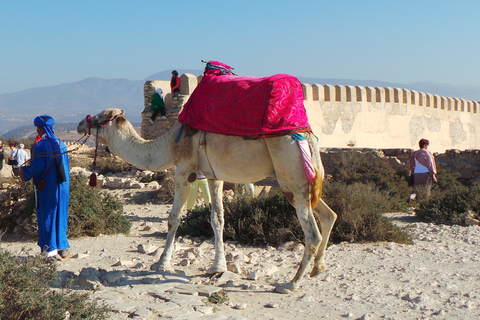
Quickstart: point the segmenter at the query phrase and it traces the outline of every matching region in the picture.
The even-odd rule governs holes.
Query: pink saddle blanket
[[[228,135],[257,137],[264,136],[275,136],[288,134],[293,132],[310,131],[310,127],[303,102],[303,92],[300,81],[295,77],[285,74],[279,74],[264,78],[235,76],[230,74],[222,75],[206,73],[188,100],[179,116],[179,121],[199,130]]]

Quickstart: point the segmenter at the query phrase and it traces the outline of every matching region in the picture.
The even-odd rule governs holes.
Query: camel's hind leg
[[[295,195],[292,202],[295,203],[295,207],[298,218],[305,235],[305,246],[304,255],[300,265],[292,281],[286,284],[278,286],[274,291],[281,293],[290,293],[296,290],[299,286],[300,282],[304,276],[310,263],[313,259],[322,238],[315,220],[310,204],[309,194],[307,192]]]
[[[227,271],[227,268],[225,255],[223,238],[224,222],[224,212],[222,199],[223,197],[223,181],[213,180],[209,180],[209,186],[211,194],[211,223],[215,236],[215,256],[214,261],[212,266],[208,269],[207,274],[213,274]]]
[[[289,192],[293,196],[287,198],[294,207],[298,218],[305,236],[305,246],[304,255],[300,265],[294,277],[291,282],[277,287],[275,291],[282,293],[291,293],[297,289],[306,272],[307,268],[314,258],[322,238],[313,214],[310,202],[310,183],[307,178],[303,166],[301,152],[296,141],[289,136],[285,136],[276,138],[264,139],[268,148],[274,168],[277,180],[282,190]]]
[[[311,278],[317,275],[325,269],[324,261],[325,251],[330,237],[331,231],[333,227],[337,217],[336,213],[322,200],[324,199],[320,199],[315,209],[315,213],[317,213],[317,216],[320,221],[322,237],[322,240],[318,248],[314,262],[313,268],[310,274]]]

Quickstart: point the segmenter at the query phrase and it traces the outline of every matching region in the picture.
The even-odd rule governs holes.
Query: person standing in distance
[[[3,145],[3,143],[0,139],[0,177],[1,175],[1,171],[3,168],[3,164],[5,155]]]
[[[38,243],[44,255],[54,261],[58,261],[62,258],[66,258],[69,254],[68,249],[70,248],[67,237],[69,200],[69,160],[66,145],[55,136],[53,128],[55,121],[50,115],[42,115],[34,118],[34,124],[37,128],[37,133],[43,138],[34,145],[31,151],[32,155],[32,159],[29,166],[22,167],[19,174],[24,182],[33,179],[37,199],[36,210],[39,234]]]
[[[428,150],[429,142],[427,139],[421,139],[419,142],[420,149],[414,152],[410,159],[409,176],[413,175],[414,180],[413,185],[414,189],[410,195],[407,201],[408,202],[415,200],[420,193],[424,198],[428,198],[430,195],[432,183],[438,181],[436,176],[437,172],[436,163],[433,154]]]
[[[180,93],[180,77],[178,76],[178,72],[175,70],[173,70],[170,84],[171,90],[172,98],[178,96]]]
[[[21,142],[18,146],[17,151],[15,155],[15,159],[17,163],[12,166],[12,168],[16,177],[20,176],[19,175],[20,167],[23,166],[26,161],[28,161],[29,158],[27,153],[24,148],[24,144],[22,143]]]

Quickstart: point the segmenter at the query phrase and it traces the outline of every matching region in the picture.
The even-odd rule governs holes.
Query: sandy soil
[[[202,241],[198,239],[178,239],[174,256],[174,267],[182,277],[185,283],[220,286],[226,291],[229,302],[219,305],[205,303],[205,307],[192,307],[190,302],[179,302],[175,313],[162,311],[169,298],[161,287],[170,281],[167,275],[150,271],[150,266],[158,260],[158,254],[150,252],[157,247],[162,251],[166,236],[168,211],[172,206],[147,203],[139,205],[126,203],[124,210],[133,223],[130,235],[103,236],[71,240],[71,257],[62,261],[58,267],[60,275],[78,275],[83,268],[99,269],[110,272],[123,271],[122,281],[104,286],[92,294],[92,298],[106,301],[118,307],[113,308],[112,319],[157,319],[162,316],[177,319],[191,319],[197,317],[203,319],[346,319],[479,319],[480,313],[480,227],[444,226],[422,223],[407,213],[388,214],[394,221],[414,235],[415,244],[376,243],[360,244],[345,243],[329,246],[326,257],[327,271],[314,278],[305,277],[298,292],[288,295],[273,293],[274,286],[292,278],[303,253],[302,245],[285,245],[278,248],[269,247],[261,248],[227,243],[227,251],[236,263],[240,275],[234,276],[226,283],[217,277],[206,276],[205,272],[213,260],[213,246],[211,241]],[[18,255],[29,255],[38,253],[38,248],[34,242],[14,240],[0,243],[2,247]],[[142,253],[139,244],[148,252]],[[146,278],[156,276],[156,281]]]

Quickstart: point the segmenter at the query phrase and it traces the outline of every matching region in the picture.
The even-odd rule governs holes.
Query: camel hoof
[[[320,266],[314,266],[310,274],[310,277],[314,277],[325,271],[325,267],[322,265]]]
[[[207,270],[207,274],[212,275],[212,274],[223,273],[227,271],[227,268],[223,266],[212,266]]]
[[[288,283],[286,284],[277,286],[275,289],[275,292],[283,294],[290,294],[296,291],[297,287],[295,287],[292,283]]]
[[[165,264],[161,262],[157,262],[152,265],[150,269],[153,271],[160,271],[164,272],[175,273],[174,269],[170,266],[166,265]]]

